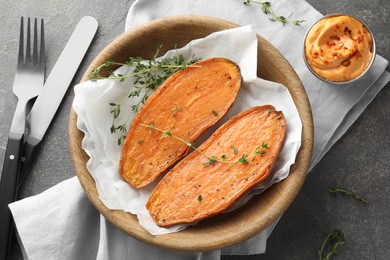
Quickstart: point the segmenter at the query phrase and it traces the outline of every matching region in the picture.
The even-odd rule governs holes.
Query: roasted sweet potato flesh
[[[189,147],[187,144],[173,138],[167,138],[163,134],[151,131],[145,125],[168,131],[173,135],[179,136],[187,142],[192,142],[203,132],[218,121],[227,111],[235,99],[241,84],[241,76],[238,66],[231,61],[223,58],[213,58],[193,64],[189,67],[174,74],[163,83],[148,100],[134,119],[125,139],[120,161],[120,174],[128,183],[137,188],[143,187],[150,183],[186,153]]]
[[[200,152],[195,151],[190,154],[168,172],[155,188],[146,206],[155,222],[160,226],[168,226],[176,224],[191,223],[216,215],[230,207],[249,190],[264,180],[270,173],[284,141],[286,125],[282,112],[276,111],[273,106],[268,105],[259,107],[254,107],[239,114],[231,119],[222,126],[205,142],[198,148]],[[224,162],[217,161],[210,163],[210,156]]]

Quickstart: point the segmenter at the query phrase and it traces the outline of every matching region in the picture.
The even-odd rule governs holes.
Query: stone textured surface
[[[334,228],[342,228],[347,241],[338,251],[336,259],[386,259],[390,254],[390,220],[388,216],[390,191],[390,137],[389,133],[390,119],[390,88],[389,83],[378,95],[342,138],[310,173],[300,193],[281,219],[269,239],[266,254],[262,255],[221,257],[226,260],[251,259],[318,259],[317,252],[327,234]],[[91,15],[98,19],[99,29],[94,41],[80,68],[80,72],[74,77],[72,85],[78,82],[87,66],[103,47],[123,31],[127,11],[134,0],[102,1],[62,1],[58,0],[46,1],[40,0],[23,2],[4,0],[0,6],[0,24],[0,67],[0,123],[0,165],[1,169],[5,151],[6,141],[16,102],[12,92],[12,84],[15,70],[17,51],[17,35],[20,16],[43,17],[45,21],[47,40],[47,72],[49,73],[66,42],[80,18],[86,15]],[[74,90],[70,87],[37,154],[37,158],[19,193],[19,199],[39,193],[56,184],[74,175],[69,152],[67,127]],[[355,1],[307,0],[323,14],[344,12],[358,16],[366,22],[375,34],[377,46],[377,53],[390,60],[390,4],[388,0]],[[358,193],[369,201],[368,206],[345,196],[332,197],[327,190],[333,187],[346,187]],[[22,259],[22,254],[15,239],[13,242],[11,259]]]

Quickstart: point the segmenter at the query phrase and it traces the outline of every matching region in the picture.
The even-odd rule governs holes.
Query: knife
[[[89,46],[93,39],[98,27],[96,19],[90,16],[86,16],[81,19],[54,66],[33,106],[27,119],[30,126],[30,131],[26,139],[23,150],[23,155],[19,179],[19,186],[30,167],[37,149],[57,110],[76,72]]]

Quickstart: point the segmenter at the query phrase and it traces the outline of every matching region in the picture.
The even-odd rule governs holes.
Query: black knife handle
[[[20,166],[21,153],[23,148],[23,134],[18,134],[10,133],[7,144],[3,167],[0,184],[0,260],[7,259],[9,251],[10,242],[13,229],[13,221],[11,213],[8,207],[8,205],[16,200],[18,181]]]
[[[23,158],[24,158],[21,163],[20,170],[19,181],[19,185],[21,185],[35,157],[37,148],[40,143],[41,140],[35,138],[31,136],[28,136],[25,141],[25,143],[23,149]]]

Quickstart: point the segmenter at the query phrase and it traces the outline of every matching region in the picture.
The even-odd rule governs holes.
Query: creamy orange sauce
[[[363,24],[353,17],[344,15],[336,16],[326,17],[315,24],[309,31],[305,40],[305,56],[308,64],[315,73],[320,77],[332,82],[340,82],[352,80],[362,74],[370,64],[373,57],[372,49],[373,41],[371,34]]]

